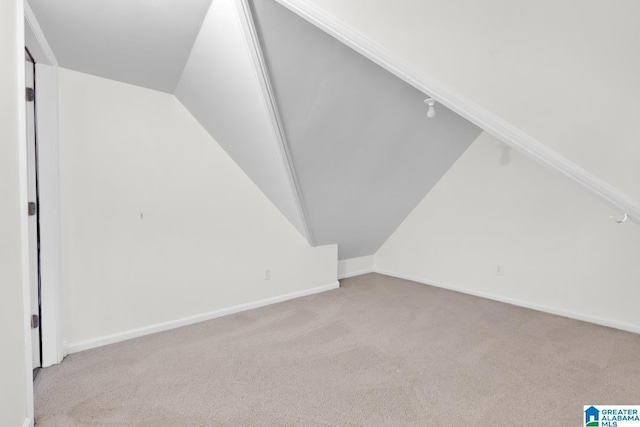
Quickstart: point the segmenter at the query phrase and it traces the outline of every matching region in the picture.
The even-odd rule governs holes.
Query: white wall
[[[640,312],[637,308],[640,292],[640,226],[631,222],[616,225],[608,216],[616,213],[566,180],[531,161],[487,134],[482,134],[402,224],[376,254],[377,270],[404,275],[422,281],[460,288],[468,292],[484,294],[494,298],[515,300],[525,304],[602,320],[607,323],[640,331]],[[498,263],[504,266],[504,276],[495,274]]]
[[[374,271],[374,263],[375,259],[374,254],[370,256],[366,256],[360,257],[341,260],[338,261],[338,279],[346,278],[368,273]]]
[[[292,182],[289,178],[288,167],[283,157],[257,71],[233,0],[215,0],[208,11],[176,89],[175,94],[183,104],[295,227],[308,238],[304,220]]]
[[[336,282],[337,252],[335,245],[311,248],[306,241],[198,123],[174,96],[60,68],[60,101],[62,224],[66,340],[71,347],[85,341],[236,305],[330,284]],[[265,269],[271,269],[271,281],[263,280]]]
[[[636,24],[640,11],[640,2],[633,0],[606,2],[594,0],[543,0],[524,3],[505,0],[472,1],[405,0],[397,2],[382,0],[309,0],[313,4],[469,99],[491,111],[579,165],[640,201],[640,169],[636,166],[640,153],[640,103],[636,102],[640,95],[640,57],[637,53],[640,42],[640,27]],[[282,3],[306,3],[299,0],[277,0]]]
[[[0,425],[10,427],[20,427],[33,412],[32,403],[27,394],[31,392],[31,385],[28,380],[31,367],[27,366],[25,337],[27,317],[24,308],[25,297],[23,283],[29,283],[23,275],[23,263],[27,262],[25,249],[26,235],[25,221],[26,189],[22,184],[26,155],[24,101],[24,34],[22,0],[0,1],[0,51],[2,55],[2,66],[0,70],[0,144],[0,231],[0,338],[2,345],[0,356]]]

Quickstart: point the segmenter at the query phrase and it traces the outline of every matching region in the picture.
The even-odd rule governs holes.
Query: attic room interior
[[[542,414],[550,426],[640,425],[640,120],[639,3],[634,1],[486,2],[290,0],[84,0],[6,0],[0,3],[0,118],[0,330],[6,346],[0,357],[0,426],[282,426],[529,425]]]

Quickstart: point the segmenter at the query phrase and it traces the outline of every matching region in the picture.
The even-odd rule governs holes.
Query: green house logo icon
[[[589,408],[585,410],[585,427],[598,427],[599,425],[599,417],[600,411],[596,408],[594,406],[590,406]]]

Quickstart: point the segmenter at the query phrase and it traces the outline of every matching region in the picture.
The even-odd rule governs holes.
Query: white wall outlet
[[[264,280],[270,280],[271,276],[271,271],[270,269],[266,269],[264,273]]]
[[[502,264],[497,264],[496,267],[496,275],[500,276],[504,276],[504,265]]]

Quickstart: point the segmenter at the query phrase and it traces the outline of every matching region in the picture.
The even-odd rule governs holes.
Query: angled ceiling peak
[[[145,0],[79,0],[28,0],[58,60],[60,66],[82,72],[157,90],[170,93],[174,91],[206,13],[213,0],[155,0],[151,3]]]
[[[260,60],[241,2],[234,0],[215,0],[209,10],[194,44],[174,94],[191,113],[225,150],[299,232],[313,245],[314,241],[301,200],[295,174],[286,149],[283,145],[281,130],[271,98],[268,80],[260,66]]]
[[[311,244],[339,244],[340,259],[373,254],[478,135],[482,129],[566,176],[635,221],[640,221],[640,204],[626,194],[567,159],[528,134],[457,93],[306,0],[157,0],[151,4],[145,0],[82,1],[66,0],[29,0],[62,67],[174,94],[294,226]],[[434,97],[438,115],[429,120],[425,97]]]

